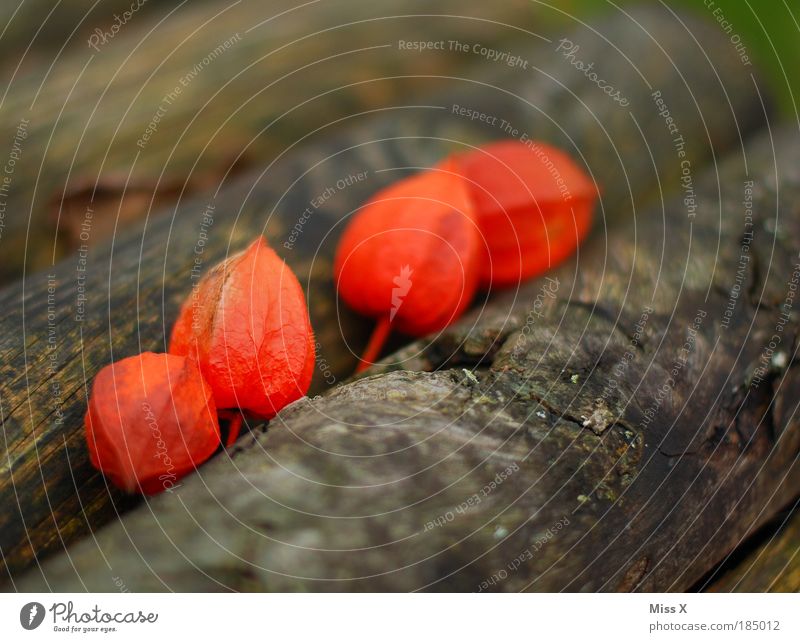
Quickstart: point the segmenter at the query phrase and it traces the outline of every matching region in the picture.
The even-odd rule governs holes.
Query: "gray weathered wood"
[[[597,234],[572,264],[556,271],[556,298],[533,307],[546,282],[527,283],[516,295],[503,296],[435,338],[408,347],[403,367],[338,387],[322,398],[302,401],[283,411],[268,428],[207,465],[175,493],[161,495],[27,576],[16,587],[27,590],[113,590],[113,576],[132,590],[647,590],[684,590],[800,490],[799,370],[795,360],[800,316],[792,299],[791,309],[780,309],[800,275],[796,240],[800,231],[800,139],[796,128],[784,128],[746,147],[747,167],[738,154],[697,180],[698,215],[689,219],[680,197],[637,215],[635,242],[628,226],[617,227],[606,239]],[[729,321],[725,315],[746,232],[752,232],[741,292]],[[742,203],[752,197],[752,220]]]
[[[451,112],[455,103],[507,120],[521,132],[562,146],[587,165],[604,189],[595,242],[603,246],[606,225],[616,221],[616,235],[608,237],[612,254],[586,270],[592,279],[628,256],[632,244],[632,215],[661,191],[678,189],[681,167],[673,142],[650,94],[661,90],[686,142],[687,157],[695,171],[713,155],[737,145],[742,136],[764,120],[753,78],[742,67],[715,25],[687,21],[703,50],[687,36],[686,28],[662,9],[637,12],[638,25],[623,16],[570,35],[587,64],[590,60],[631,102],[623,109],[566,61],[554,42],[515,48],[531,62],[528,70],[506,69],[491,63],[474,76],[428,79],[431,98],[401,100],[380,117],[354,115],[351,128],[335,135],[323,130],[309,136],[301,150],[287,154],[261,172],[241,178],[214,197],[191,199],[109,246],[88,252],[83,319],[76,321],[80,260],[75,256],[54,270],[52,299],[48,301],[48,276],[32,277],[0,294],[0,304],[7,313],[0,323],[0,347],[3,387],[1,400],[6,455],[0,464],[0,497],[7,508],[0,517],[0,547],[6,567],[15,573],[71,540],[110,520],[130,502],[105,484],[87,461],[82,426],[88,384],[100,366],[142,350],[164,350],[165,335],[192,283],[190,274],[207,204],[214,204],[214,220],[202,258],[204,269],[263,231],[296,271],[309,294],[312,318],[321,346],[321,359],[332,365],[332,378],[317,372],[316,391],[350,373],[370,325],[337,307],[329,266],[341,220],[375,190],[413,167],[436,162],[448,151],[504,135],[497,126],[481,126]],[[367,179],[339,191],[314,212],[290,250],[284,246],[306,207],[340,178],[367,171]],[[628,276],[617,270],[606,284],[615,293],[627,291]],[[658,271],[658,256],[639,252],[652,271]],[[367,419],[373,407],[367,404],[352,409]],[[435,389],[448,383],[450,375],[435,375]],[[452,474],[470,464],[453,462]],[[332,402],[348,406],[347,393]],[[583,442],[594,443],[584,431],[577,432]],[[54,312],[52,327],[47,324],[50,304]],[[662,220],[658,208],[645,215]],[[619,431],[611,431],[608,439],[618,440]]]

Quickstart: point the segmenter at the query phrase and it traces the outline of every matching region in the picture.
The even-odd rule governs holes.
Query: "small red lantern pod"
[[[480,278],[483,286],[509,286],[548,270],[570,255],[590,231],[597,189],[588,175],[564,152],[542,142],[507,140],[488,144],[476,150],[455,156],[454,160],[467,181],[478,221],[485,243]]]
[[[481,241],[468,191],[454,163],[445,162],[437,168],[405,178],[380,191],[367,202],[347,226],[337,249],[334,267],[338,290],[342,298],[358,312],[378,319],[378,325],[362,360],[362,368],[377,356],[386,337],[392,328],[411,335],[419,336],[442,329],[457,319],[471,301],[477,287]]]
[[[271,418],[283,407],[305,395],[311,382],[315,360],[315,343],[303,291],[296,277],[288,266],[259,236],[245,251],[231,257],[211,270],[199,283],[195,291],[185,302],[173,329],[169,349],[169,353],[194,357],[212,389],[218,408],[240,408],[260,417]]]
[[[173,488],[175,482],[211,456],[220,444],[220,431],[210,386],[203,378],[197,365],[185,357],[147,352],[104,367],[95,377],[85,420],[86,439],[92,464],[101,471],[118,487],[128,492],[156,493]]]

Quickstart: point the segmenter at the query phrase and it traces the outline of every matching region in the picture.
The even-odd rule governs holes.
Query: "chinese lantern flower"
[[[378,320],[375,332],[362,359],[363,366],[376,357],[390,329],[417,336],[440,330],[458,318],[473,298],[478,282],[481,239],[467,187],[454,164],[445,162],[440,167],[401,180],[375,194],[354,217],[345,230],[337,248],[334,265],[335,277],[340,296],[357,311]]]
[[[273,417],[283,407],[306,394],[314,371],[314,337],[302,287],[292,271],[260,235],[247,249],[214,267],[198,284],[196,291],[185,302],[172,331],[169,347],[171,353],[196,358],[204,377],[210,384],[218,408],[239,408],[263,418]]]
[[[283,407],[306,394],[311,381],[315,360],[315,343],[303,292],[295,274],[260,236],[247,249],[216,266],[200,281],[196,289],[183,305],[172,332],[169,353],[195,358],[211,388],[218,408],[238,408],[264,418],[271,418]]]
[[[220,444],[220,431],[211,389],[192,360],[179,356],[147,352],[104,367],[95,377],[84,424],[91,463],[117,486],[125,491],[152,494],[172,488],[175,482],[211,456]]]
[[[469,185],[470,196],[485,244],[481,261],[480,280],[483,286],[509,286],[548,270],[572,254],[590,230],[594,206],[598,191],[590,177],[564,152],[544,143],[533,141],[504,140],[488,144],[450,159],[448,163],[455,163]]]

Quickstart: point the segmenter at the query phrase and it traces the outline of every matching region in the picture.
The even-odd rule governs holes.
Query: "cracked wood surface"
[[[544,281],[533,282],[496,299],[435,338],[410,345],[366,377],[284,409],[265,431],[257,431],[187,480],[177,492],[156,497],[25,577],[17,586],[26,590],[113,590],[113,575],[133,590],[648,590],[686,590],[745,537],[796,496],[800,486],[798,405],[800,398],[800,372],[794,359],[799,326],[797,308],[780,309],[800,268],[796,239],[800,233],[800,136],[788,127],[762,137],[696,181],[697,216],[689,219],[681,197],[637,214],[634,225],[618,225],[607,239],[595,234],[572,263],[551,274],[559,283],[556,297],[535,308]],[[744,279],[757,299],[741,296],[725,328],[723,321],[747,223],[741,192],[753,180],[751,256]],[[601,430],[585,422],[600,401],[608,418]],[[763,359],[778,322],[783,323],[777,351]]]
[[[451,112],[454,103],[501,117],[532,136],[563,146],[585,162],[605,191],[594,243],[613,251],[589,268],[590,275],[617,267],[633,246],[654,274],[660,267],[658,258],[634,243],[632,216],[662,191],[678,188],[681,169],[670,134],[650,95],[659,88],[686,141],[687,157],[696,169],[740,142],[740,138],[763,122],[763,107],[752,77],[744,74],[735,56],[714,26],[684,18],[681,24],[663,9],[636,12],[638,26],[622,16],[569,35],[587,60],[603,61],[607,76],[632,102],[623,110],[573,68],[551,42],[528,51],[538,71],[499,73],[496,66],[483,66],[482,76],[429,82],[439,94],[398,104],[386,116],[367,118],[336,138],[323,131],[309,138],[304,148],[281,158],[266,171],[241,178],[216,196],[191,199],[111,245],[91,251],[86,259],[87,298],[83,322],[75,321],[80,256],[55,267],[52,283],[42,274],[0,294],[6,314],[0,323],[0,343],[4,385],[1,398],[5,453],[0,480],[0,495],[8,509],[0,517],[0,551],[12,577],[47,554],[115,517],[134,502],[108,487],[87,461],[82,428],[87,383],[104,364],[143,350],[163,350],[165,333],[192,284],[190,273],[203,214],[213,205],[213,229],[203,254],[203,268],[247,244],[254,234],[263,232],[299,275],[307,293],[321,351],[315,391],[327,387],[326,364],[335,382],[352,370],[370,325],[337,306],[329,269],[339,221],[373,192],[413,166],[431,164],[456,147],[502,136],[496,127],[477,125]],[[337,179],[367,171],[368,178],[338,192],[317,209],[291,249],[284,247],[305,207]],[[624,429],[601,430],[607,410],[592,408],[596,432],[622,449],[628,435]],[[482,323],[469,334],[455,359],[473,359],[488,328]],[[575,302],[570,314],[614,321],[613,309],[604,316],[589,300]],[[578,407],[570,425],[579,444],[589,447],[599,435],[582,427]],[[626,273],[617,272],[603,284],[615,294],[633,291]],[[447,332],[423,355],[426,360],[439,358],[454,330]],[[411,394],[423,375],[394,375],[398,386]],[[454,481],[482,455],[475,450],[466,461],[451,462]],[[437,375],[425,385],[454,386],[448,375]],[[349,409],[368,421],[372,403]],[[328,403],[349,404],[347,393],[335,392]],[[488,356],[502,349],[502,341],[493,337]],[[491,303],[485,314],[502,313],[504,304]],[[435,430],[445,419],[430,418],[431,426],[417,430]],[[547,442],[555,449],[566,443],[564,435]],[[606,241],[605,226],[614,224],[617,232]],[[57,311],[54,323],[48,326],[48,305]],[[712,64],[720,85],[708,83]],[[649,212],[660,223],[665,215],[658,208]],[[704,50],[687,38],[687,25]],[[504,382],[500,394],[509,395],[512,382]],[[636,59],[638,74],[630,72],[629,61]],[[702,264],[691,278],[703,279]],[[322,499],[329,490],[315,485]],[[286,480],[285,493],[297,485]],[[556,414],[567,408],[549,405]],[[602,464],[589,468],[599,474]]]

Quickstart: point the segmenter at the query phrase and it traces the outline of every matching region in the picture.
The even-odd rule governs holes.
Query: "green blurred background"
[[[794,119],[798,117],[796,96],[800,83],[800,3],[795,0],[670,0],[659,4],[677,8],[688,8],[719,23],[721,29],[726,28],[721,19],[730,23],[731,35],[738,34],[754,65],[767,75],[784,116]],[[541,2],[533,0],[534,4],[549,8],[542,15],[555,16],[560,12],[551,10],[556,7],[564,13],[557,20],[567,26],[576,18],[588,21],[607,12],[625,10],[626,6],[648,3],[628,0],[561,0],[557,2]]]

